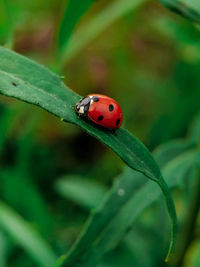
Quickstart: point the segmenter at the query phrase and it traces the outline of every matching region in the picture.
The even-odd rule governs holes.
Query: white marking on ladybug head
[[[84,114],[84,106],[81,106],[79,110],[80,115],[81,114]]]
[[[88,97],[92,99],[93,96],[90,96]]]
[[[94,102],[91,98],[90,104],[92,104]]]

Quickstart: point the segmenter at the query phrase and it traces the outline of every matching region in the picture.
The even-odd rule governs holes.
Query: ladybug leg
[[[118,129],[112,129],[110,130],[113,135],[117,134],[116,133],[116,130]]]

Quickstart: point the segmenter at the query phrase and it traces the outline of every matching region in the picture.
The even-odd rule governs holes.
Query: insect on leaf
[[[113,150],[130,168],[142,173],[147,177],[157,183],[164,194],[169,213],[172,223],[172,237],[170,245],[169,253],[171,252],[174,240],[176,229],[176,214],[174,204],[168,188],[162,176],[158,166],[148,149],[133,135],[128,131],[126,129],[120,128],[114,132],[101,129],[79,118],[75,112],[74,108],[77,102],[81,97],[64,85],[60,77],[54,74],[44,67],[20,55],[3,48],[0,48],[0,93],[4,95],[14,97],[24,101],[41,107],[51,113],[67,122],[70,122],[80,127],[88,133],[96,138]],[[105,216],[97,227],[92,224],[88,226],[90,230],[88,237],[83,235],[80,240],[84,245],[83,249],[87,250],[87,247],[92,245],[98,234],[103,230],[106,223],[108,223],[108,218]],[[119,198],[119,205],[122,205],[124,200],[123,198]],[[129,190],[130,197],[132,192]],[[117,207],[116,205],[113,213]]]

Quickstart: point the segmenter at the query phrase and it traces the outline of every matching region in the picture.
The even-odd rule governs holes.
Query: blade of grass
[[[1,228],[7,231],[12,237],[14,239],[23,247],[25,251],[30,254],[30,255],[37,263],[40,266],[48,267],[53,265],[56,261],[56,256],[52,250],[48,245],[36,231],[26,222],[13,210],[3,202],[0,202],[0,224]]]
[[[38,223],[38,228],[42,234],[48,238],[49,234],[52,230],[53,221],[49,212],[48,207],[39,191],[36,186],[32,182],[30,178],[30,174],[18,170],[16,166],[12,169],[10,168],[1,170],[0,177],[2,191],[2,197],[14,208],[18,210],[23,210],[23,215],[31,221]],[[20,197],[23,196],[23,198]]]
[[[102,185],[88,179],[85,179],[85,177],[81,177],[73,175],[69,175],[60,179],[56,182],[55,186],[58,192],[64,197],[68,198],[90,210],[98,205],[102,199],[102,198],[106,191],[106,188]]]
[[[101,33],[105,30],[106,30],[108,26],[124,15],[132,10],[137,8],[141,5],[147,1],[148,0],[118,0],[120,1],[116,1],[112,2],[112,3],[93,18],[84,26],[72,35],[69,41],[67,48],[63,54],[61,65],[63,65],[69,62],[74,57],[85,47],[92,41]]]
[[[64,49],[67,49],[68,42],[73,31],[76,25],[80,19],[94,2],[94,0],[68,0],[65,8],[63,17],[60,26],[58,34],[58,49],[61,54]]]
[[[188,254],[187,255],[185,261],[184,261],[187,267],[188,266],[199,267],[200,265],[200,256],[199,258],[200,250],[200,243],[199,238],[191,247]]]
[[[189,134],[190,139],[197,143],[198,145],[200,141],[200,114],[198,114],[193,121],[192,125],[190,129]]]
[[[95,266],[98,261],[103,255],[115,247],[123,237],[128,228],[133,224],[135,220],[142,212],[145,209],[160,197],[161,193],[156,186],[150,183],[148,183],[141,187],[130,199],[126,198],[124,205],[120,207],[115,215],[114,214],[109,224],[105,228],[103,232],[99,237],[92,248],[92,251],[90,250],[83,255],[83,259],[82,260],[79,254],[79,260],[78,264],[82,266]],[[183,140],[179,140],[167,143],[156,149],[154,156],[158,162],[162,165],[164,177],[165,177],[168,184],[171,188],[178,186],[180,182],[184,179],[187,174],[188,177],[188,171],[193,168],[198,164],[200,164],[199,160],[199,153],[196,149],[197,144],[191,144],[190,138]],[[105,210],[105,206],[109,205],[113,197],[111,193],[113,191],[121,194],[121,197],[126,194],[127,196],[127,190],[130,186],[134,187],[137,182],[143,180],[143,176],[134,172],[130,168],[125,168],[125,172],[121,175],[111,191],[107,193],[107,201],[104,201],[104,206],[101,213],[102,217]],[[122,188],[124,181],[128,182],[127,188]],[[136,211],[139,210],[137,214],[133,213],[132,210]],[[72,263],[68,262],[69,266]],[[198,159],[197,163],[195,159]],[[145,200],[143,199],[145,194]]]
[[[103,255],[114,248],[120,241],[123,237],[127,230],[132,227],[133,224],[137,217],[148,207],[153,203],[160,198],[161,194],[160,190],[153,184],[148,182],[143,186],[127,201],[126,205],[122,206],[115,215],[99,237],[96,241],[91,249],[86,251],[83,255],[79,254],[78,262],[74,262],[71,256],[69,255],[64,266],[71,266],[72,263],[78,266],[86,267],[91,267],[96,265]],[[163,173],[169,187],[172,188],[179,185],[183,179],[187,176],[188,172],[200,165],[200,150],[194,149],[184,153],[178,157],[169,162],[163,169]],[[127,169],[126,173],[123,174],[113,187],[112,192],[119,192],[120,188],[124,190],[124,198],[128,191],[126,191],[132,184],[131,178],[142,178],[142,175],[134,173],[131,169]],[[106,195],[107,202],[104,198],[104,205],[109,205],[109,199],[111,202],[111,192]],[[124,185],[127,183],[126,187]]]
[[[121,128],[114,132],[101,129],[79,118],[75,112],[74,107],[80,96],[75,93],[63,84],[60,77],[52,73],[47,69],[22,56],[3,48],[0,48],[0,94],[17,98],[29,103],[37,105],[57,116],[62,120],[73,123],[80,127],[88,133],[96,138],[113,150],[130,168],[142,173],[147,177],[157,183],[160,187],[164,195],[168,209],[172,224],[172,239],[170,245],[169,254],[171,251],[174,241],[176,230],[176,214],[174,204],[167,186],[163,178],[159,168],[151,154],[148,150],[138,139],[125,129]],[[109,221],[115,209],[110,206],[110,210],[107,216],[100,218],[98,226],[94,226],[91,222],[91,229],[86,236],[82,236],[84,245],[81,249],[87,249],[88,246],[92,246],[93,242]],[[123,198],[119,198],[118,206],[123,205],[124,200]],[[130,187],[127,197],[131,197]]]
[[[193,184],[192,185],[192,189],[190,193],[189,200],[184,217],[183,222],[179,230],[179,234],[177,240],[175,248],[176,253],[172,260],[173,262],[173,266],[176,267],[182,266],[188,249],[192,242],[195,234],[195,230],[197,225],[197,221],[200,208],[200,171],[199,173],[200,166],[197,166],[196,171],[193,175],[195,179],[192,179]]]
[[[13,21],[11,13],[12,13],[10,3],[6,0],[0,0],[0,44],[6,45],[6,46],[11,48],[12,47],[13,39]]]
[[[2,267],[6,267],[7,265],[7,244],[8,246],[7,242],[7,239],[4,233],[3,234],[1,230],[0,232],[0,266]]]
[[[143,175],[135,172],[129,168],[126,167],[123,173],[122,173],[113,187],[106,195],[104,201],[100,206],[102,206],[101,211],[99,211],[100,207],[92,213],[99,213],[102,217],[107,208],[109,213],[109,208],[110,202],[113,202],[113,191],[122,198],[125,198],[123,206],[118,206],[117,212],[113,214],[112,218],[90,250],[86,251],[83,256],[79,254],[77,265],[86,266],[95,266],[102,256],[114,248],[120,241],[128,228],[130,228],[138,216],[149,206],[160,197],[161,193],[156,186],[150,183],[147,183],[141,187],[145,180]],[[199,142],[194,142],[194,141],[190,134],[188,138],[183,140],[178,140],[161,145],[154,151],[154,157],[162,168],[164,175],[169,186],[171,188],[178,186],[185,177],[195,168],[200,165],[199,156],[200,152],[195,150]],[[133,192],[133,188],[140,182],[139,190],[133,194],[130,199],[126,197],[129,189]],[[200,121],[196,120],[196,123],[191,130],[191,132],[196,132],[196,124],[198,125]],[[127,181],[127,185],[123,189],[124,181]],[[69,261],[67,266],[73,264]],[[132,211],[139,211],[134,214]],[[62,266],[61,262],[58,266]],[[145,194],[145,200],[143,199]],[[66,255],[63,260],[67,257]]]

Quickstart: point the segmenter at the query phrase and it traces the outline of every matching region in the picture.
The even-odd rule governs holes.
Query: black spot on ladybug
[[[111,113],[114,109],[114,107],[111,103],[109,106],[109,110]]]
[[[117,119],[116,124],[117,125],[119,125],[120,121],[120,119]]]
[[[102,121],[104,117],[105,116],[101,115],[98,117],[98,121]]]
[[[18,85],[14,82],[12,82],[12,85],[16,87]]]
[[[95,96],[92,98],[94,102],[98,102],[99,100],[100,99],[96,96]]]

